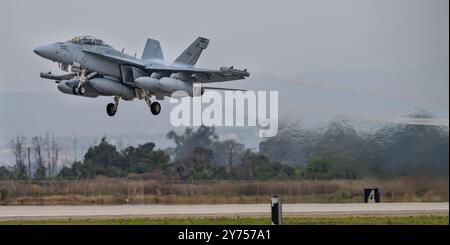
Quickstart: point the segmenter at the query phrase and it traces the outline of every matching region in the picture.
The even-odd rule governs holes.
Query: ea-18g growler
[[[244,79],[250,75],[246,69],[240,70],[233,67],[222,67],[218,69],[204,69],[196,68],[195,65],[203,50],[207,48],[209,40],[205,38],[199,37],[170,65],[165,65],[164,59],[160,44],[157,40],[148,39],[140,59],[115,49],[101,40],[90,36],[79,36],[65,42],[59,42],[38,47],[33,51],[42,57],[58,63],[58,65],[65,73],[60,75],[56,75],[49,72],[42,72],[40,77],[56,81],[58,89],[63,93],[86,97],[113,96],[114,102],[107,105],[106,109],[108,116],[114,116],[117,112],[120,99],[130,101],[136,98],[145,101],[154,115],[159,115],[162,106],[157,102],[152,102],[152,98],[162,100],[176,91],[182,91],[190,96],[194,96],[193,83],[205,83],[220,82]],[[202,94],[204,89],[225,89],[202,86]]]

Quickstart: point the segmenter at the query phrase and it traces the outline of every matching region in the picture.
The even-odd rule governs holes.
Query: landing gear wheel
[[[82,85],[78,88],[78,94],[80,95],[84,95],[86,91],[85,87]]]
[[[75,95],[79,95],[79,90],[78,86],[74,86],[72,89],[73,94]]]
[[[107,114],[112,117],[113,116],[114,116],[116,112],[114,103],[109,103],[106,108]]]
[[[161,109],[161,105],[157,102],[153,102],[150,107],[151,111],[153,115],[158,115],[160,113]]]

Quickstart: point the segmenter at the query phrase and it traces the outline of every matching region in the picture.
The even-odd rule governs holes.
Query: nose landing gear
[[[86,69],[82,69],[78,71],[77,72],[77,77],[79,78],[79,82],[77,86],[73,87],[73,89],[72,90],[74,95],[84,95],[86,92],[84,85],[85,82],[96,75],[98,74],[96,72],[92,72],[88,75],[87,76],[88,71]]]
[[[75,85],[72,89],[73,94],[76,95],[84,95],[86,91],[85,87],[80,83],[80,85],[76,86]]]

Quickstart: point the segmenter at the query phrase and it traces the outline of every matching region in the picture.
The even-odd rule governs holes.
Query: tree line
[[[59,155],[59,148],[57,143],[49,137],[34,137],[30,147],[24,147],[24,139],[18,136],[10,142],[16,161],[12,168],[0,167],[0,179],[62,179],[66,180],[93,179],[99,176],[153,179],[202,180],[225,179],[248,180],[289,179],[358,179],[367,177],[390,178],[400,176],[448,176],[449,151],[448,128],[436,126],[388,124],[370,132],[357,130],[349,123],[343,120],[330,122],[326,127],[315,129],[305,129],[298,124],[284,123],[280,128],[277,136],[263,140],[259,146],[259,151],[249,149],[243,144],[233,139],[221,140],[213,127],[186,128],[182,135],[170,130],[166,137],[176,145],[170,148],[160,149],[152,142],[119,150],[104,137],[99,143],[89,148],[81,161],[76,162],[57,171],[56,165]],[[33,174],[28,172],[25,149],[31,150],[34,164]]]

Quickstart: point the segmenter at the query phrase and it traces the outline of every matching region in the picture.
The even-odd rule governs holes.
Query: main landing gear
[[[108,115],[112,117],[113,116],[115,115],[118,109],[119,102],[120,98],[120,96],[115,96],[114,99],[114,103],[109,103],[106,108],[106,111]],[[161,107],[160,103],[156,102],[151,103],[150,96],[146,96],[145,99],[145,100],[147,104],[150,108],[152,114],[154,115],[158,115],[161,111]]]
[[[106,108],[107,114],[112,117],[113,116],[115,115],[118,109],[119,100],[120,98],[119,96],[115,96],[114,99],[114,103],[109,103]]]
[[[161,110],[161,106],[160,103],[156,102],[155,102],[151,103],[151,104],[150,108],[153,115],[157,115],[159,114]]]
[[[151,102],[150,96],[146,96],[145,99],[145,100],[147,104],[150,108],[152,114],[154,115],[158,115],[161,111],[161,107],[160,103],[156,102]]]

